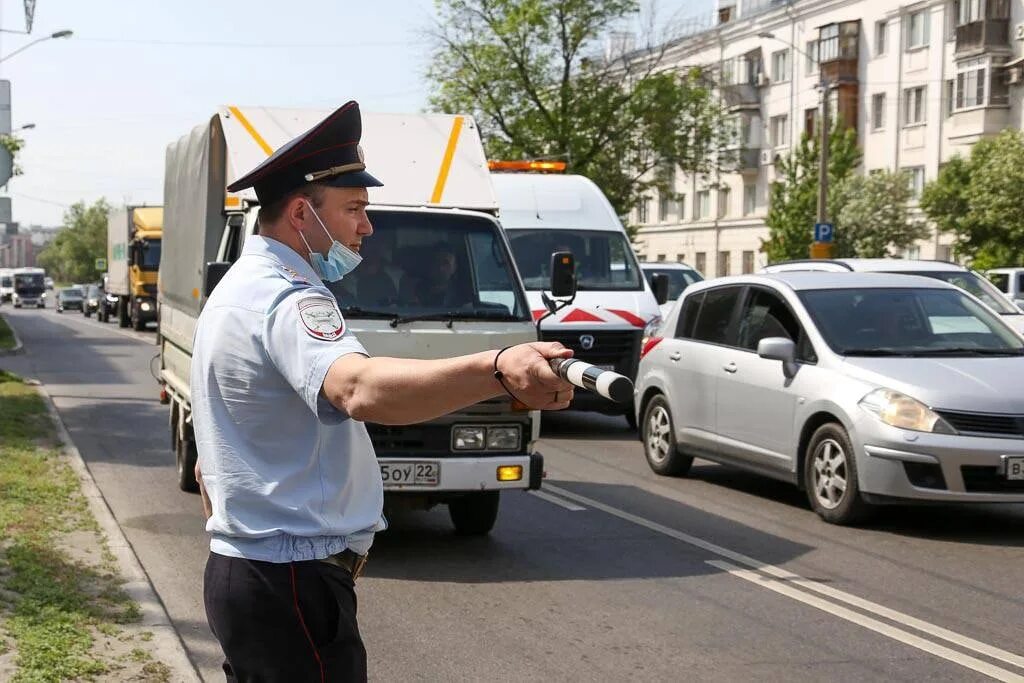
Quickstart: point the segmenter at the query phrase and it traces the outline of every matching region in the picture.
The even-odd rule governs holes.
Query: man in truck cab
[[[231,192],[253,186],[260,203],[259,233],[246,240],[242,254],[209,297],[196,327],[191,380],[194,424],[211,544],[204,580],[204,598],[209,624],[225,653],[224,671],[230,681],[287,681],[366,680],[366,656],[357,625],[354,583],[361,573],[375,533],[384,529],[382,480],[364,423],[405,424],[426,421],[507,392],[534,409],[564,409],[573,398],[572,386],[553,373],[548,360],[573,355],[558,343],[532,343],[439,361],[370,357],[347,325],[325,283],[341,280],[360,263],[359,250],[374,233],[366,212],[368,188],[382,184],[365,171],[358,104],[349,102],[228,187]]]

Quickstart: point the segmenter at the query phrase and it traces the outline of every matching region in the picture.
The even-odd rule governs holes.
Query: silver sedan
[[[804,272],[722,278],[688,287],[656,335],[645,343],[637,381],[637,414],[648,464],[658,474],[684,476],[697,456],[791,482],[805,489],[812,508],[826,521],[841,524],[856,522],[876,503],[927,501],[1024,503],[1024,341],[975,297],[949,284],[923,277],[889,274]]]

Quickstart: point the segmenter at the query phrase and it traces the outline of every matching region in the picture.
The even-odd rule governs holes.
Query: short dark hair
[[[326,187],[324,183],[313,182],[305,185],[269,204],[260,207],[259,211],[258,220],[261,227],[275,224],[280,220],[288,203],[295,198],[301,196],[306,197],[315,208],[319,208],[323,202]]]

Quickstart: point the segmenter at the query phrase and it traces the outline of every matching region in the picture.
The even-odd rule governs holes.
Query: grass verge
[[[15,341],[13,332],[3,317],[0,315],[0,350],[6,350],[13,349],[15,345]]]
[[[88,680],[107,675],[124,680],[167,680],[167,668],[152,661],[143,650],[136,651],[135,636],[124,631],[124,626],[140,619],[139,607],[125,594],[113,560],[83,497],[77,478],[61,454],[45,404],[37,392],[14,375],[0,369],[0,579],[0,625],[6,633],[8,671],[0,670],[0,679],[22,681]]]

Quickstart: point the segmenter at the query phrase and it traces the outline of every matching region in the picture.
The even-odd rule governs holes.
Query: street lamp
[[[28,123],[14,129],[12,132],[18,132],[23,130],[27,130],[34,129],[37,125],[33,123]]]
[[[53,39],[69,38],[73,35],[73,31],[69,30],[61,30],[28,43],[5,56],[0,57],[0,63],[1,63],[21,52],[36,44]]]
[[[827,223],[827,218],[828,169],[830,146],[830,113],[828,97],[832,85],[830,81],[825,79],[819,62],[819,88],[821,93],[822,120],[820,138],[819,192],[817,210],[817,223]],[[760,32],[757,37],[764,39],[775,40],[787,45],[810,60],[810,55],[788,41],[777,37],[772,32]]]

